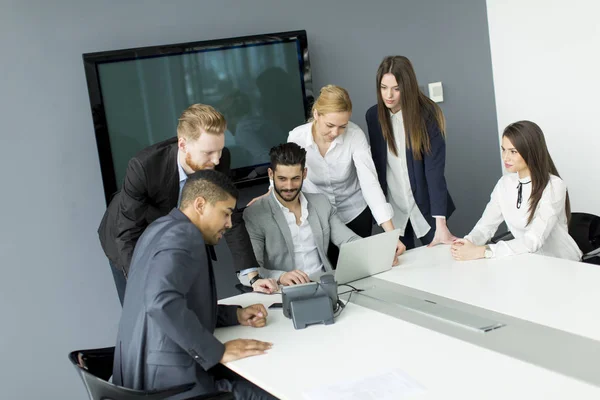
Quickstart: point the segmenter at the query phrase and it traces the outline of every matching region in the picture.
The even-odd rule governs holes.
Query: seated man
[[[270,178],[273,182],[274,192],[259,199],[244,211],[244,219],[256,258],[260,266],[259,269],[241,271],[238,277],[243,285],[250,286],[258,279],[273,279],[282,285],[289,285],[310,282],[310,276],[332,271],[332,266],[326,255],[330,241],[338,247],[347,242],[360,239],[356,234],[342,223],[326,196],[321,194],[306,194],[301,192],[302,185],[307,173],[305,166],[306,151],[295,143],[284,143],[270,149],[271,167],[268,171]]]
[[[191,382],[197,383],[193,389],[173,398],[185,398],[217,391],[229,391],[234,393],[237,399],[273,399],[266,392],[237,376],[226,378],[227,369],[216,365],[263,353],[272,347],[270,343],[243,339],[233,340],[223,344],[212,335],[216,327],[240,324],[259,328],[266,324],[267,311],[261,303],[246,308],[218,305],[213,268],[207,249],[207,245],[215,245],[232,225],[231,216],[236,206],[237,190],[226,176],[214,170],[202,170],[189,175],[183,189],[180,207],[151,223],[141,236],[134,250],[118,333],[113,369],[113,380],[115,384],[130,388],[144,390],[160,389]]]

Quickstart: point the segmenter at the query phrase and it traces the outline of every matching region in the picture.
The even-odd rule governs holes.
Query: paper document
[[[381,372],[376,375],[368,376],[353,380],[342,381],[329,385],[304,392],[303,395],[306,400],[395,400],[407,398],[424,392],[425,388],[401,370],[397,369]]]

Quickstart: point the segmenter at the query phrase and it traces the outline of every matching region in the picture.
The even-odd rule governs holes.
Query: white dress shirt
[[[427,221],[416,204],[410,183],[406,157],[406,137],[402,113],[400,110],[394,114],[390,113],[395,141],[398,154],[396,157],[387,146],[387,170],[388,200],[392,206],[394,211],[393,223],[395,228],[401,230],[401,236],[405,236],[405,229],[409,220],[409,218],[416,237],[420,238],[426,235],[431,228]]]
[[[308,171],[307,178],[304,182],[303,191],[310,193],[321,193],[327,196],[331,204],[335,207],[342,222],[346,224],[350,222],[360,215],[368,205],[376,221],[379,225],[393,218],[393,211],[391,205],[387,203],[379,182],[371,154],[370,147],[361,128],[356,124],[349,122],[345,132],[333,141],[324,157],[320,154],[319,149],[312,136],[312,121],[293,129],[288,136],[288,142],[296,143],[307,151],[306,164]]]
[[[495,257],[531,253],[579,261],[582,254],[573,238],[569,235],[565,207],[567,188],[563,180],[556,176],[550,174],[550,180],[543,192],[530,224],[526,226],[529,213],[529,201],[532,189],[531,178],[519,179],[517,173],[512,173],[503,176],[498,182],[491,195],[490,201],[487,205],[481,218],[473,229],[465,238],[477,245],[484,245],[494,234],[500,223],[504,220],[515,239],[488,245]],[[522,200],[520,208],[517,208],[518,184],[522,182]]]
[[[323,262],[321,261],[311,228],[308,221],[308,214],[307,201],[304,195],[300,192],[299,196],[301,208],[300,226],[296,223],[296,215],[283,205],[282,206],[274,191],[270,194],[274,197],[282,212],[288,224],[291,234],[294,247],[294,259],[296,269],[303,271],[309,276],[323,271]],[[271,276],[265,276],[266,279]]]

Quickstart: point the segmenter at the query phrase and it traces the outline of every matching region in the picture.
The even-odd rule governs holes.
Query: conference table
[[[423,247],[408,251],[400,258],[400,265],[389,271],[350,283],[363,292],[351,294],[349,303],[332,325],[314,325],[295,331],[291,320],[284,317],[281,309],[269,309],[268,324],[263,328],[238,327],[218,328],[214,335],[223,342],[238,338],[249,338],[272,342],[274,346],[267,354],[227,363],[229,368],[281,399],[507,399],[600,399],[600,270],[597,266],[530,254],[497,259],[456,262],[451,258],[448,246]],[[411,306],[414,302],[500,322],[500,328],[485,332],[462,325]],[[279,294],[248,293],[222,300],[222,304],[248,305],[260,302],[266,306],[282,300]],[[348,288],[340,285],[339,292],[346,292]],[[349,293],[340,297],[348,300]]]

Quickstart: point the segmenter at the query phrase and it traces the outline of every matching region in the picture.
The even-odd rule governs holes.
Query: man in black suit
[[[229,174],[230,166],[230,151],[224,147],[224,133],[227,125],[223,115],[210,106],[201,104],[194,104],[182,113],[177,128],[177,137],[147,147],[130,160],[128,166],[122,188],[112,199],[105,213],[98,230],[102,247],[109,260],[121,304],[123,303],[127,275],[136,243],[148,225],[158,218],[164,216],[173,208],[178,206],[181,190],[189,174],[205,169],[215,169],[225,174]],[[227,243],[233,255],[237,271],[258,266],[244,223],[241,211],[236,211],[232,217],[233,227],[226,235]],[[254,290],[269,292],[276,290],[276,284],[268,279],[254,282]]]
[[[218,305],[212,263],[207,247],[217,243],[232,225],[231,216],[235,209],[237,190],[225,175],[211,170],[203,170],[190,175],[185,184],[179,208],[153,222],[140,237],[132,258],[130,273],[117,339],[113,369],[113,382],[124,387],[142,390],[162,389],[192,382],[197,383],[192,390],[171,398],[188,398],[217,391],[233,392],[236,399],[261,400],[274,399],[271,395],[220,365],[246,357],[263,354],[271,348],[271,343],[245,339],[237,339],[222,343],[214,337],[214,331],[217,326],[243,325],[258,328],[266,326],[267,311],[261,303],[244,308],[228,305]]]

